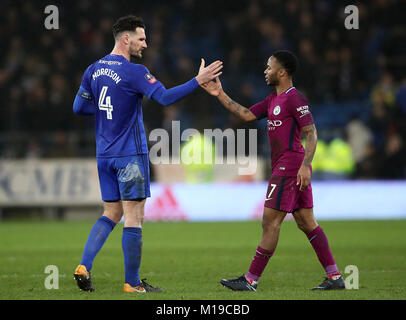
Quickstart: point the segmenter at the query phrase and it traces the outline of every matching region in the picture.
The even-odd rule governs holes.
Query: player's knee
[[[132,216],[126,215],[124,218],[124,227],[142,227],[144,219],[143,217],[139,216]]]
[[[298,228],[306,234],[307,234],[314,230],[317,226],[317,224],[312,223],[298,222],[297,220],[297,224]]]
[[[278,220],[264,220],[263,219],[262,224],[263,233],[267,233],[269,232],[271,233],[276,232],[280,230],[281,224]]]
[[[306,224],[305,224],[302,222],[297,222],[297,227],[302,231],[306,233],[307,227],[306,229]]]
[[[123,212],[121,211],[104,211],[104,214],[102,214],[117,224],[121,219],[123,215]]]

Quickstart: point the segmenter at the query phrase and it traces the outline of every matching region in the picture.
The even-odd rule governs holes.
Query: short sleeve
[[[289,99],[289,106],[291,115],[294,117],[300,128],[314,123],[314,120],[311,112],[310,109],[308,100],[303,96],[297,95],[292,95]]]
[[[128,74],[129,82],[130,87],[139,93],[143,94],[149,98],[151,98],[155,90],[161,87],[163,87],[162,83],[157,80],[149,71],[145,66],[137,64],[132,64]]]
[[[256,116],[256,118],[259,120],[264,118],[267,117],[268,113],[268,98],[265,99],[255,104],[248,109]]]

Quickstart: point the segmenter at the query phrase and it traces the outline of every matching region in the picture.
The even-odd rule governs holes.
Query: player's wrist
[[[188,82],[191,83],[194,88],[196,88],[200,86],[200,84],[198,80],[197,81],[196,77],[193,78]]]
[[[195,78],[199,85],[199,86],[203,85],[208,82],[209,82],[205,77],[201,75],[197,75]]]
[[[226,97],[226,95],[223,89],[224,88],[220,88],[219,92],[217,96],[218,100],[219,99]]]
[[[196,80],[199,85],[199,87],[202,83],[201,82],[201,78],[200,80],[199,75],[197,75],[194,79]]]

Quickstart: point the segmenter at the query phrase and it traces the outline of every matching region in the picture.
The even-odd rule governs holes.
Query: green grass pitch
[[[94,262],[92,273],[96,291],[92,293],[80,292],[71,274],[80,261],[84,245],[94,221],[81,222],[17,221],[0,223],[0,300],[33,299],[83,300],[88,299],[130,299],[189,300],[193,299],[212,300],[229,299],[236,300],[259,299],[263,300],[344,299],[406,299],[406,220],[379,221],[319,221],[327,235],[338,266],[345,278],[344,270],[347,265],[356,265],[359,271],[359,289],[327,292],[316,292],[308,290],[322,281],[324,272],[305,235],[298,229],[293,221],[285,221],[282,226],[278,247],[263,274],[257,292],[232,292],[218,284],[220,279],[239,276],[247,271],[261,235],[261,225],[260,221],[198,223],[176,222],[144,223],[141,276],[153,285],[163,287],[164,293],[151,293],[142,295],[126,294],[122,292],[124,277],[123,257],[121,247],[122,224],[117,225]],[[44,272],[47,265],[56,265],[59,271],[59,289],[46,289],[44,283],[48,274]]]

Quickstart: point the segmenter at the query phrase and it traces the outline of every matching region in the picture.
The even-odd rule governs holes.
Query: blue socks
[[[142,229],[138,227],[124,227],[123,230],[122,243],[122,247],[124,256],[125,276],[125,283],[127,283],[134,287],[140,285],[139,272],[141,262],[142,248]]]
[[[82,258],[80,264],[86,266],[87,271],[90,271],[92,268],[93,262],[97,254],[100,250],[105,242],[107,238],[115,226],[117,224],[105,216],[101,216],[96,222],[92,228],[85,246]]]
[[[140,284],[139,273],[142,251],[142,229],[138,227],[124,227],[123,230],[122,243],[122,247],[124,255],[125,277],[125,282],[133,286],[137,286]],[[104,244],[106,240],[116,224],[111,220],[105,216],[101,216],[96,222],[92,228],[85,246],[82,258],[80,264],[86,266],[88,272],[92,269],[94,259]]]

